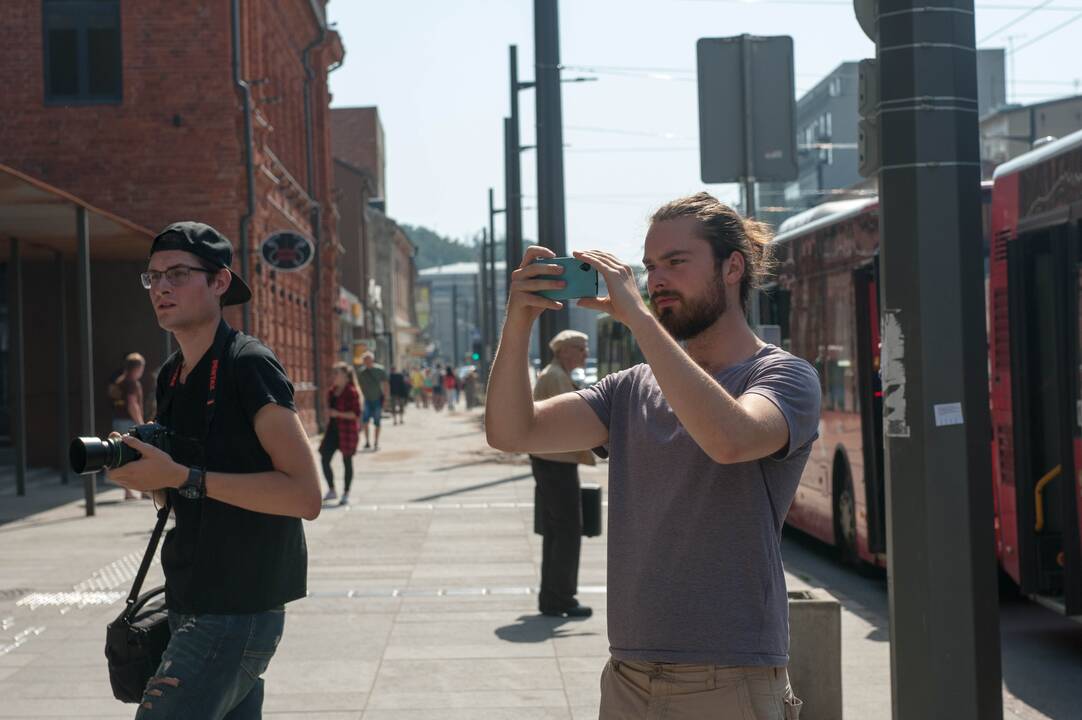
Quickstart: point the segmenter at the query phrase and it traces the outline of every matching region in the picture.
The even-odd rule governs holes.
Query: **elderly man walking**
[[[539,608],[542,614],[559,617],[585,618],[592,614],[591,608],[579,604],[576,598],[582,527],[581,494],[578,472],[578,464],[594,465],[594,458],[590,451],[529,455],[537,489],[537,499],[541,508],[543,547]],[[578,331],[566,330],[556,335],[549,344],[553,354],[551,362],[539,373],[533,393],[534,400],[539,401],[576,390],[569,375],[574,369],[583,367],[588,353],[588,336]]]

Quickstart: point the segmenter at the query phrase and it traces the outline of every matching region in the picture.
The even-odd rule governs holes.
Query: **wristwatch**
[[[178,492],[181,497],[191,500],[198,500],[206,497],[206,473],[205,469],[196,467],[190,467],[187,480],[178,488]]]

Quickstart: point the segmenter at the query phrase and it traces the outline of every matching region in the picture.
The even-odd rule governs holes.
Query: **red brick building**
[[[336,349],[333,309],[339,293],[334,275],[338,249],[330,148],[328,75],[345,55],[338,34],[326,26],[325,0],[166,0],[62,2],[58,0],[5,0],[0,28],[0,65],[5,71],[4,103],[0,104],[0,162],[78,196],[97,207],[154,230],[183,218],[207,222],[225,233],[239,250],[234,269],[247,276],[255,297],[245,311],[230,308],[226,319],[266,341],[281,358],[296,386],[298,408],[310,431],[315,429],[317,388],[327,384]],[[318,244],[314,262],[298,272],[276,272],[260,261],[259,242],[276,230],[299,233]]]

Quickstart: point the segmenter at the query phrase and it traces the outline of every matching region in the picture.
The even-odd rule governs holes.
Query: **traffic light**
[[[858,125],[858,171],[864,178],[876,175],[880,168],[879,129],[879,108],[880,96],[878,66],[877,60],[866,59],[860,61],[858,68],[858,111],[860,118]]]
[[[481,356],[482,344],[480,340],[476,340],[473,342],[472,349],[471,360],[474,362],[480,362]]]

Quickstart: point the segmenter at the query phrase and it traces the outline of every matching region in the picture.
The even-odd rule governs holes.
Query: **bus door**
[[[865,500],[869,552],[886,553],[882,387],[880,372],[880,318],[878,308],[878,256],[875,261],[854,271],[857,355],[857,372],[864,466]]]
[[[1009,252],[1011,297],[1013,422],[1016,450],[1016,493],[1021,589],[1060,606],[1068,614],[1082,614],[1082,545],[1080,541],[1077,458],[1082,407],[1079,392],[1079,364],[1082,359],[1079,313],[1080,280],[1082,269],[1077,228],[1066,224],[1021,235]]]

